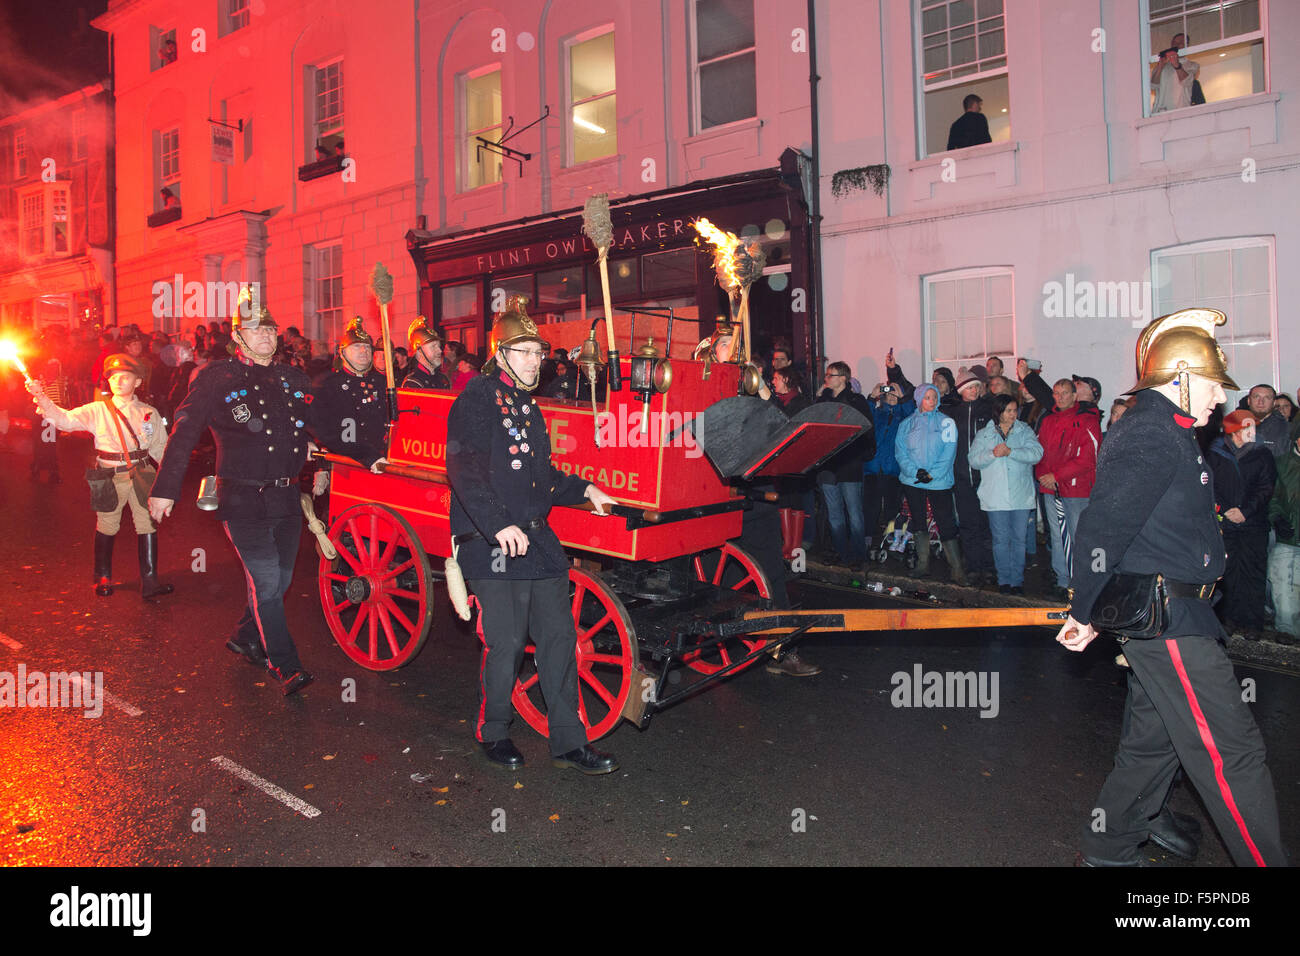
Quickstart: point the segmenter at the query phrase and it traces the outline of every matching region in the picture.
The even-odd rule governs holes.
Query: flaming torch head
[[[611,246],[614,238],[607,194],[602,193],[588,197],[584,205],[583,216],[583,230],[600,255],[605,255]]]
[[[6,361],[10,362],[23,374],[24,378],[30,378],[27,368],[21,359],[18,353],[17,346],[11,341],[6,340],[0,343],[0,361]]]
[[[394,284],[392,276],[382,263],[377,262],[370,277],[369,288],[380,306],[385,306],[393,299],[394,291]]]
[[[740,293],[760,277],[766,262],[765,254],[757,239],[743,240],[733,233],[721,229],[702,217],[692,224],[702,241],[712,247],[715,270],[720,285],[732,295]]]

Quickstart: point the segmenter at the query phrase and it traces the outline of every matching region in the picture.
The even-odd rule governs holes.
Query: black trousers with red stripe
[[[475,579],[467,582],[479,605],[479,634],[483,642],[480,687],[481,703],[476,730],[478,741],[489,743],[508,738],[514,713],[511,697],[530,635],[533,641],[540,688],[546,705],[550,748],[554,757],[587,745],[587,733],[578,713],[579,692],[576,653],[577,640],[569,591],[568,576],[535,580]]]
[[[1122,649],[1131,667],[1120,741],[1114,767],[1102,789],[1080,847],[1085,855],[1111,860],[1135,859],[1138,845],[1147,839],[1149,821],[1161,811],[1180,763],[1198,791],[1235,863],[1244,866],[1289,866],[1281,838],[1275,792],[1261,736],[1223,647],[1214,637],[1187,637],[1126,642]]]

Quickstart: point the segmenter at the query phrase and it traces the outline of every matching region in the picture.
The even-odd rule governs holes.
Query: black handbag
[[[1094,603],[1089,623],[1097,630],[1109,632],[1131,639],[1152,639],[1160,637],[1168,627],[1168,594],[1163,576],[1159,574],[1137,574],[1113,573]]]

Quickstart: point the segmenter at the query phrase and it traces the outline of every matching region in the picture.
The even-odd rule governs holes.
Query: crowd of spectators
[[[1135,403],[1125,395],[1105,404],[1099,380],[1087,374],[1045,379],[1039,362],[1020,357],[1011,376],[998,355],[979,365],[934,368],[929,384],[912,385],[890,352],[884,361],[888,380],[866,389],[843,361],[828,364],[818,401],[848,403],[874,424],[871,436],[823,465],[807,484],[817,496],[782,494],[782,505],[805,511],[805,542],[824,563],[864,571],[873,556],[886,559],[902,528],[915,544],[916,577],[933,576],[931,558],[942,553],[952,583],[1024,595],[1027,569],[1038,564],[1039,544],[1047,548],[1036,595],[1067,602],[1075,531],[1090,496],[1105,435]],[[1300,423],[1296,399],[1263,383],[1242,396],[1238,408],[1220,416],[1198,434],[1214,484],[1228,562],[1216,608],[1228,629],[1253,639],[1268,634],[1288,644],[1300,634]],[[778,344],[763,372],[782,386],[772,397],[792,415],[801,408],[787,396],[805,397],[803,370],[791,364],[789,348]]]

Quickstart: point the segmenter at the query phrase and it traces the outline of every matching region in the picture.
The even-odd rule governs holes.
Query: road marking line
[[[0,643],[13,650],[17,651],[22,649],[23,645],[2,632],[0,632]]]
[[[140,709],[103,689],[102,694],[104,701],[124,712],[129,716],[134,717],[141,716],[144,712]],[[93,686],[88,686],[82,679],[80,674],[74,672],[68,675],[69,681],[79,684],[83,691],[83,699],[86,699],[86,694],[93,691]]]
[[[218,756],[211,759],[212,763],[229,772],[306,817],[313,818],[320,815],[321,811],[258,775],[223,756]]]

